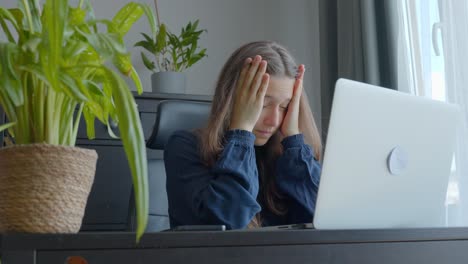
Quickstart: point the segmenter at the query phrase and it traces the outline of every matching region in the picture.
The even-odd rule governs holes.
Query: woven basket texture
[[[0,233],[12,232],[31,233],[76,233],[80,229],[87,201],[93,182],[96,168],[97,154],[95,150],[86,149],[75,147],[61,146],[46,144],[31,144],[29,145],[15,145],[0,149]]]

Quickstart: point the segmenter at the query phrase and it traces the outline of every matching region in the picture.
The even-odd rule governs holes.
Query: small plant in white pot
[[[19,8],[9,9],[0,7],[0,30],[8,41],[0,43],[0,105],[10,123],[1,126],[0,131],[7,129],[12,145],[0,149],[0,232],[69,233],[79,232],[86,203],[94,177],[97,155],[95,151],[75,147],[79,122],[82,117],[86,120],[88,137],[93,139],[95,118],[110,127],[111,120],[117,123],[124,149],[129,163],[134,185],[137,214],[137,241],[141,237],[146,227],[148,212],[148,193],[146,149],[140,120],[135,101],[123,77],[132,79],[138,91],[142,92],[141,82],[133,66],[122,38],[142,15],[146,14],[155,33],[156,19],[147,5],[129,2],[111,20],[94,18],[94,13],[89,0],[80,0],[77,7],[69,6],[68,0],[46,0],[41,10],[39,0],[18,0]],[[115,67],[108,67],[111,62]]]
[[[189,22],[186,26],[182,28],[180,35],[172,34],[165,24],[160,22],[157,1],[154,1],[158,26],[158,31],[150,37],[148,34],[142,33],[144,40],[139,41],[134,45],[142,47],[151,54],[151,59],[143,52],[141,52],[142,60],[146,68],[153,72],[151,78],[153,92],[168,93],[176,93],[181,94],[185,93],[186,85],[186,78],[183,71],[187,69],[206,56],[206,48],[201,50],[198,46],[198,42],[201,34],[207,30],[197,30],[199,21]]]

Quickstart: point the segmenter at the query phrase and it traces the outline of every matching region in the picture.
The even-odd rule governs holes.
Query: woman
[[[262,41],[246,44],[235,51],[225,64],[220,74],[216,87],[210,117],[206,127],[195,132],[179,131],[172,135],[166,147],[164,156],[167,178],[167,189],[171,227],[182,225],[224,224],[228,229],[312,222],[321,169],[319,163],[321,148],[321,142],[302,84],[305,69],[303,64],[297,67],[292,57],[285,48],[274,42]]]

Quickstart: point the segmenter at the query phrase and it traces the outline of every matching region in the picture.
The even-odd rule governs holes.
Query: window
[[[462,119],[457,140],[457,147],[453,159],[446,203],[447,213],[447,224],[451,226],[468,225],[468,122],[467,118],[468,110],[468,54],[466,50],[468,46],[468,1],[420,0],[398,0],[398,11],[400,19],[398,40],[399,68],[399,89],[403,91],[437,100],[458,104],[462,110]]]

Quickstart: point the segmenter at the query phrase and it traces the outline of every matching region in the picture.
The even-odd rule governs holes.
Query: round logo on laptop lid
[[[404,172],[408,164],[408,157],[407,152],[401,147],[397,146],[391,150],[388,156],[387,163],[388,169],[392,175],[399,175]]]

